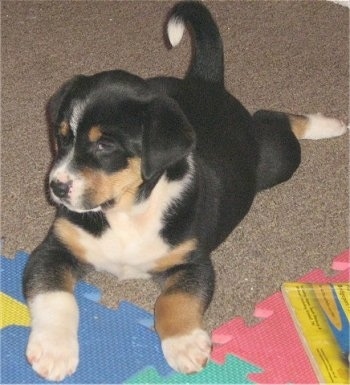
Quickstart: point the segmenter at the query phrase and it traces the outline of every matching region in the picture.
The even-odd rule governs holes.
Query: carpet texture
[[[179,47],[167,51],[163,36],[164,19],[173,3],[151,1],[1,1],[2,122],[1,147],[1,209],[3,253],[10,257],[18,248],[30,251],[43,239],[54,217],[55,209],[46,199],[45,180],[52,158],[44,110],[47,100],[63,81],[78,73],[91,74],[103,70],[119,68],[147,77],[160,75],[183,76],[189,63],[190,47],[187,32]],[[225,242],[213,254],[217,278],[217,289],[206,319],[210,329],[239,314],[251,321],[254,304],[276,291],[284,281],[294,279],[317,267],[328,269],[332,258],[348,247],[348,135],[331,140],[302,142],[302,164],[291,180],[257,196],[251,211]],[[262,108],[302,113],[320,112],[344,120],[348,125],[349,90],[349,10],[339,5],[324,1],[223,1],[207,3],[220,28],[225,48],[226,87],[251,111]],[[137,281],[119,282],[109,274],[93,273],[87,279],[103,289],[103,303],[114,308],[120,299],[130,300],[148,310],[152,309],[159,289],[151,282]]]

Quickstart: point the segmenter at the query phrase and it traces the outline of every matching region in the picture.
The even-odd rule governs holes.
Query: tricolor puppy
[[[159,283],[161,293],[155,304],[155,327],[160,337],[165,358],[171,367],[182,373],[195,373],[205,366],[211,351],[211,339],[202,324],[203,315],[211,300],[214,288],[214,274],[210,254],[230,233],[246,214],[258,192],[289,179],[300,163],[299,139],[316,139],[336,136],[345,133],[345,126],[338,121],[318,115],[301,116],[269,111],[260,111],[251,116],[243,106],[225,90],[222,42],[217,27],[207,9],[199,3],[182,2],[173,8],[168,23],[168,36],[173,47],[180,42],[186,23],[193,30],[195,51],[192,63],[184,79],[164,78],[143,79],[123,71],[102,72],[92,76],[77,76],[65,83],[51,99],[48,109],[49,120],[54,130],[57,146],[57,156],[49,177],[50,194],[58,207],[57,216],[45,240],[31,255],[24,274],[24,290],[32,316],[32,328],[26,353],[29,362],[37,373],[48,380],[61,380],[75,372],[79,359],[77,332],[79,314],[73,291],[75,283],[90,268],[111,272],[121,279],[134,278],[150,278]]]

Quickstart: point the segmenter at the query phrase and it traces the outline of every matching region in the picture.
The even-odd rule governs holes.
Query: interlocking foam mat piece
[[[175,372],[168,366],[162,354],[159,338],[152,328],[154,320],[152,315],[130,303],[124,301],[120,303],[118,309],[109,309],[98,303],[100,296],[99,290],[81,281],[77,286],[75,291],[80,311],[79,339],[80,347],[80,362],[77,372],[61,383],[105,383],[123,383],[132,378],[137,382],[137,374],[145,370],[147,374],[141,374],[141,378],[146,375],[152,382],[158,379],[161,383],[172,374],[176,376]],[[30,316],[21,291],[21,278],[28,254],[19,251],[13,260],[1,256],[1,310],[6,316],[1,318],[1,383],[48,383],[37,376],[25,359],[25,351],[29,333]],[[233,379],[237,383],[242,383],[248,373],[258,370],[254,366],[232,356],[227,363],[219,368],[213,363],[198,377],[200,382],[215,383],[220,382],[232,383]],[[196,375],[190,377],[195,380]]]
[[[203,371],[196,374],[187,375],[176,373],[170,376],[166,379],[162,377],[153,369],[149,369],[131,378],[126,382],[129,384],[164,384],[165,382],[168,384],[249,384],[254,383],[247,379],[247,374],[249,373],[260,372],[261,370],[245,361],[231,355],[228,355],[223,365],[219,365],[211,361]]]
[[[318,383],[317,379],[301,343],[285,303],[281,292],[277,292],[257,305],[254,316],[261,318],[261,322],[252,327],[247,326],[243,320],[237,317],[215,330],[213,334],[213,341],[224,343],[214,348],[212,358],[219,363],[224,361],[227,354],[233,354],[263,368],[261,373],[247,375],[249,379],[259,384],[284,383],[304,384],[309,383]],[[337,282],[348,282],[350,264],[349,249],[334,259],[332,267],[339,270],[335,275],[327,276],[322,270],[316,269],[298,280],[302,282],[318,283]]]
[[[127,302],[121,302],[117,309],[109,309],[98,303],[100,296],[99,289],[82,282],[77,285],[75,293],[77,298],[81,315],[79,329],[80,353],[80,363],[76,373],[62,383],[129,383],[165,383],[169,384],[222,383],[316,383],[317,381],[298,339],[280,292],[276,293],[257,305],[255,315],[262,320],[256,325],[250,327],[240,318],[235,318],[213,331],[214,346],[211,363],[200,373],[188,376],[176,373],[168,366],[163,357],[159,339],[153,328],[153,315]],[[1,383],[48,383],[35,374],[25,359],[25,349],[29,334],[30,317],[21,290],[21,277],[28,254],[19,251],[13,260],[1,256],[1,283],[0,302],[2,316],[0,320],[1,338]],[[332,268],[339,271],[336,275],[328,277],[322,270],[315,270],[299,280],[306,282],[333,282],[348,281],[350,265],[349,249],[334,259]]]
[[[80,363],[77,372],[71,377],[66,379],[63,383],[120,383],[144,368],[153,367],[162,375],[166,376],[172,371],[163,358],[157,334],[152,330],[153,318],[149,313],[127,302],[121,302],[117,310],[108,309],[96,302],[100,296],[98,290],[92,286],[85,283],[78,283],[76,291],[76,296],[78,301],[80,312],[79,339],[80,343]],[[20,321],[14,323],[21,326],[7,326],[2,323],[1,340],[1,347],[2,367],[1,376],[2,383],[43,383],[48,382],[39,378],[33,371],[26,361],[24,354],[29,334],[29,330],[23,316],[23,297],[21,291],[21,276],[27,257],[26,253],[18,253],[13,260],[2,258],[1,270],[2,286],[1,290],[6,297],[6,302],[1,305],[5,307],[4,313],[11,314],[10,319],[15,319],[17,315]]]

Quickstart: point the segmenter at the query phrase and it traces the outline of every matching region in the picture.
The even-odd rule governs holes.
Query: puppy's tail
[[[167,26],[167,32],[170,43],[173,47],[177,46],[181,41],[185,28],[186,23],[190,26],[194,35],[194,53],[192,62],[187,74],[186,78],[195,78],[214,83],[224,84],[224,71],[223,48],[219,31],[209,11],[199,2],[190,2],[184,1],[179,3],[172,9]]]

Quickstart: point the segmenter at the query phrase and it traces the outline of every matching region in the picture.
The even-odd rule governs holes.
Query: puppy
[[[212,298],[214,287],[214,272],[209,254],[224,240],[247,213],[257,193],[289,179],[300,163],[299,139],[316,139],[336,136],[345,133],[345,126],[338,121],[318,115],[301,116],[269,111],[260,111],[251,116],[239,102],[225,90],[222,42],[216,25],[207,9],[200,3],[181,2],[173,8],[168,23],[168,37],[173,47],[180,42],[186,24],[190,25],[194,34],[195,51],[192,63],[184,79],[162,78],[144,79],[123,71],[102,72],[91,76],[77,76],[65,83],[51,99],[48,106],[49,122],[53,129],[57,146],[56,158],[49,177],[51,196],[58,207],[57,216],[45,240],[31,255],[24,273],[24,292],[31,312],[32,326],[26,354],[29,362],[39,375],[49,380],[59,381],[72,374],[77,368],[79,357],[78,338],[78,307],[73,295],[74,285],[92,267],[98,270],[111,272],[121,279],[136,278],[150,278],[159,283],[161,293],[155,304],[155,328],[160,337],[164,356],[171,367],[180,372],[189,373],[200,371],[209,359],[212,341],[202,325],[203,315]]]

